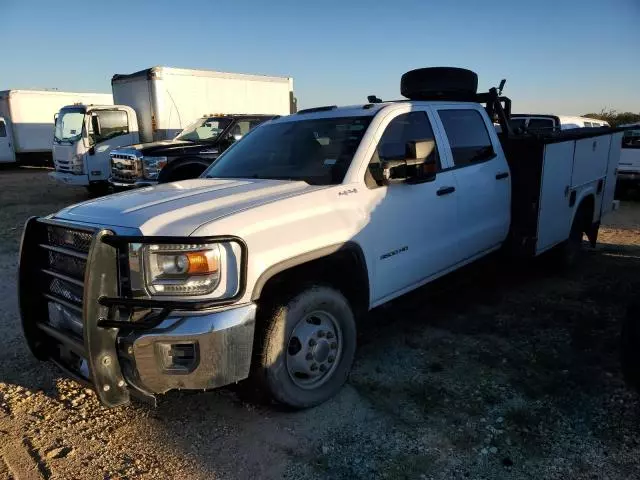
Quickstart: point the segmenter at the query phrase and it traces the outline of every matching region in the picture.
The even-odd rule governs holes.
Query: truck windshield
[[[625,131],[622,142],[622,148],[627,148],[640,149],[640,129],[635,130],[629,130]]]
[[[205,171],[204,176],[208,178],[252,178],[298,180],[317,185],[325,185],[338,184],[342,182],[362,138],[370,122],[372,117],[329,118],[266,124],[253,130],[244,138],[227,151]]]
[[[57,118],[55,126],[54,140],[59,143],[62,142],[74,142],[80,139],[82,135],[85,115],[84,109],[66,110],[62,109]]]
[[[217,139],[222,132],[231,124],[232,120],[224,117],[212,117],[208,118],[201,118],[183,130],[176,138],[176,140],[197,141],[209,141]]]

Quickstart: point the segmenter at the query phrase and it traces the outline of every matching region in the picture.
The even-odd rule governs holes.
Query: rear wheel
[[[257,347],[253,380],[260,390],[273,400],[293,408],[306,408],[320,404],[336,394],[347,379],[354,358],[356,346],[356,329],[354,315],[348,301],[339,291],[327,286],[311,286],[276,303],[263,318],[262,338]]]
[[[583,207],[578,210],[573,221],[568,239],[564,242],[553,249],[551,259],[554,263],[554,266],[568,267],[569,268],[578,264],[585,251],[583,237],[589,226],[589,217],[590,213],[588,209]]]

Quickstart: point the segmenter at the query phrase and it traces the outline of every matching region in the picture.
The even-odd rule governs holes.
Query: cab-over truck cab
[[[108,180],[111,173],[110,169],[109,152],[114,148],[139,142],[137,118],[133,108],[122,105],[110,105],[106,106],[77,104],[64,107],[56,116],[53,149],[53,157],[55,169],[50,175],[56,181],[70,185],[83,186],[93,193],[106,193],[108,186]]]
[[[477,78],[473,72],[435,68],[405,74],[402,93],[415,99],[347,107],[319,107],[268,122],[232,146],[197,179],[143,188],[72,206],[48,217],[31,219],[26,226],[21,250],[20,301],[24,333],[35,357],[53,360],[69,374],[94,386],[102,402],[110,407],[128,402],[131,395],[148,399],[172,389],[208,389],[248,379],[275,401],[299,408],[315,405],[334,395],[347,378],[356,349],[356,319],[373,308],[498,249],[514,234],[517,246],[532,246],[531,255],[566,242],[570,232],[586,233],[600,220],[608,173],[601,171],[599,200],[586,210],[586,199],[596,194],[596,179],[579,188],[571,206],[564,186],[553,185],[557,205],[549,204],[554,196],[533,199],[545,209],[563,204],[561,232],[539,247],[531,198],[526,196],[536,188],[522,189],[525,217],[514,223],[511,184],[538,175],[532,182],[540,188],[540,158],[525,159],[535,167],[511,169],[501,142],[490,121],[496,110],[507,135],[510,127],[494,88],[484,100],[491,103],[486,109],[474,100]],[[527,138],[513,151],[533,152]],[[553,155],[565,154],[553,147]]]

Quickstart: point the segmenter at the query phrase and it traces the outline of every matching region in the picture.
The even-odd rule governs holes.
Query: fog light
[[[197,366],[199,362],[199,348],[197,342],[183,343],[175,343],[155,342],[155,348],[156,358],[160,366],[163,373],[179,375],[191,373]]]

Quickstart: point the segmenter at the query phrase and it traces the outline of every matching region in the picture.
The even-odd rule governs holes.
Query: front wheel
[[[94,182],[96,183],[91,183],[86,187],[88,192],[91,197],[98,197],[106,195],[109,193],[109,184],[106,182]]]
[[[263,318],[262,340],[258,346],[253,378],[258,387],[272,399],[293,408],[306,408],[320,404],[335,395],[346,381],[354,358],[356,346],[356,330],[354,314],[348,301],[339,291],[327,286],[311,286],[276,303]]]

